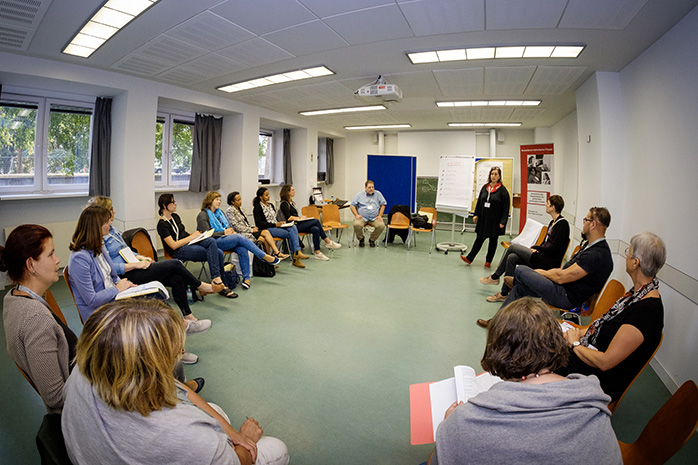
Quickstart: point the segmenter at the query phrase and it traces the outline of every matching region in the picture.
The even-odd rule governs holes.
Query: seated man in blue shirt
[[[364,226],[373,226],[374,230],[369,239],[369,243],[371,247],[375,247],[375,242],[384,230],[385,226],[382,217],[387,202],[380,191],[375,190],[374,181],[368,180],[365,184],[365,190],[356,194],[350,204],[350,208],[355,217],[353,225],[356,235],[359,240],[359,247],[364,247],[364,237],[363,230]]]

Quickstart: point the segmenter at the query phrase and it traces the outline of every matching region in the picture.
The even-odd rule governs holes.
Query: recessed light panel
[[[406,53],[412,64],[435,63],[441,62],[492,59],[548,58],[577,58],[586,46],[582,44],[562,45],[520,45],[513,45],[486,46],[466,48],[456,48],[430,51],[410,52]]]

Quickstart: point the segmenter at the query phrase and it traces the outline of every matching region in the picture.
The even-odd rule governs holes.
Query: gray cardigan
[[[4,298],[3,309],[3,319],[8,352],[12,358],[34,383],[46,407],[48,413],[60,413],[63,407],[62,391],[69,374],[69,348],[64,331],[54,318],[50,310],[37,300],[19,296],[13,296],[12,291],[8,291]]]

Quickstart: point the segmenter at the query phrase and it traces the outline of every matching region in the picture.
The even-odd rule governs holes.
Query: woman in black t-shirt
[[[573,373],[594,374],[599,378],[604,391],[615,401],[619,399],[632,381],[650,359],[660,343],[663,329],[663,307],[658,288],[659,284],[656,275],[665,263],[666,249],[663,240],[652,233],[646,232],[634,235],[626,252],[626,271],[633,282],[633,286],[624,296],[620,298],[606,314],[592,323],[586,331],[579,329],[572,329],[566,332],[565,336],[572,350],[572,356],[567,368],[557,371],[561,374]]]

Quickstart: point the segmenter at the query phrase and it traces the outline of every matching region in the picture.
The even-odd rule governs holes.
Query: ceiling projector
[[[362,98],[379,99],[388,102],[392,102],[399,101],[402,97],[402,90],[396,85],[387,83],[385,79],[380,75],[377,80],[370,84],[363,86],[356,91],[354,94]]]

